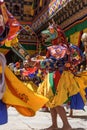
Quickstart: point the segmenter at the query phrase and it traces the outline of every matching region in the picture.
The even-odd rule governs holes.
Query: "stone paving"
[[[8,123],[4,125],[0,125],[0,130],[41,130],[50,126],[51,124],[51,120],[50,113],[48,112],[43,112],[37,111],[36,115],[33,117],[25,117],[19,114],[15,109],[15,108],[10,107],[8,110]],[[74,110],[74,114],[73,118],[69,117],[68,118],[69,122],[71,125],[73,129],[74,130],[87,130],[87,106],[85,106],[85,111],[79,110]],[[62,127],[62,122],[59,116],[58,119],[58,123],[59,127]]]

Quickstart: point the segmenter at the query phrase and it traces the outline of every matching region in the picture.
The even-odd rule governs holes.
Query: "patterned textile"
[[[48,68],[46,69],[50,70],[48,69],[53,70],[58,69],[61,73],[65,68],[65,63],[70,62],[71,66],[70,67],[72,68],[68,68],[72,70],[79,64],[80,64],[81,61],[83,56],[81,52],[78,47],[71,44],[70,44],[69,48],[63,47],[65,46],[57,45],[53,46],[48,48],[49,51],[50,49],[49,53],[50,51],[50,55],[44,60],[40,62],[42,68]],[[69,54],[67,53],[69,50]],[[57,50],[58,48],[58,52]],[[60,53],[60,57],[59,55]]]
[[[65,58],[62,58],[58,60],[57,60],[54,58],[49,58],[41,62],[40,63],[41,67],[44,68],[49,69],[47,70],[52,70],[53,71],[57,69],[61,72],[64,70],[64,67],[63,67],[67,60],[67,57],[63,57]]]
[[[69,45],[70,57],[69,55],[70,64],[71,62],[72,66],[75,66],[81,63],[83,58],[84,58],[82,51],[78,48],[79,47],[71,44]]]
[[[50,54],[50,56],[56,58],[54,59],[59,59],[64,57],[67,51],[67,47],[65,46],[58,45],[54,45],[52,46],[51,46],[47,48]]]

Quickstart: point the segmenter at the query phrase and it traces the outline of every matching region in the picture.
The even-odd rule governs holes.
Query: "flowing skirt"
[[[6,90],[3,97],[2,101],[6,104],[10,106],[15,107],[17,111],[21,114],[25,116],[34,116],[36,111],[40,109],[42,107],[43,107],[46,102],[48,102],[48,99],[42,95],[38,94],[37,94],[36,90],[37,90],[37,86],[35,86],[35,84],[31,82],[27,85],[29,86],[27,86],[16,77],[10,69],[6,66],[5,73],[6,89]],[[34,89],[35,87],[36,89]]]
[[[55,88],[54,82],[55,84],[55,81],[52,76],[53,73],[48,73],[45,78],[43,82],[40,85],[37,91],[37,93],[41,94],[49,99],[49,102],[46,103],[47,106],[51,108],[54,107],[59,106],[57,105],[62,105],[68,101],[69,98],[70,101],[72,106],[70,106],[74,109],[78,108],[79,109],[83,109],[86,101],[86,90],[85,92],[87,85],[87,72],[83,72],[79,74],[76,76],[75,76],[69,71],[63,71],[63,72],[60,77],[61,78],[57,80],[59,80]],[[58,79],[58,76],[57,77]]]

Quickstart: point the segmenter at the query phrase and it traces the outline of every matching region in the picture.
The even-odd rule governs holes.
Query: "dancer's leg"
[[[67,119],[66,113],[64,108],[62,106],[58,106],[55,108],[57,112],[61,118],[63,122],[63,130],[71,130],[71,127]]]
[[[55,108],[51,108],[50,110],[52,121],[52,126],[51,126],[45,130],[57,130],[58,129],[57,124],[57,112]]]
[[[57,128],[57,112],[55,108],[52,108],[50,109],[52,121],[52,126],[55,128]]]

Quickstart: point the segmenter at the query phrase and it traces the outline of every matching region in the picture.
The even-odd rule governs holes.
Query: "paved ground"
[[[0,126],[0,130],[41,130],[50,126],[51,124],[51,120],[50,113],[44,112],[40,112],[39,110],[36,114],[36,116],[32,117],[25,117],[21,115],[13,108],[9,108],[8,111],[8,123],[4,125],[2,125]],[[87,130],[87,105],[85,108],[85,111],[79,110],[81,111],[75,110],[74,111],[74,116],[73,118],[69,117],[68,118],[69,121],[73,129],[74,127],[74,130]],[[62,122],[60,118],[58,116],[58,124],[61,128],[62,126]]]

